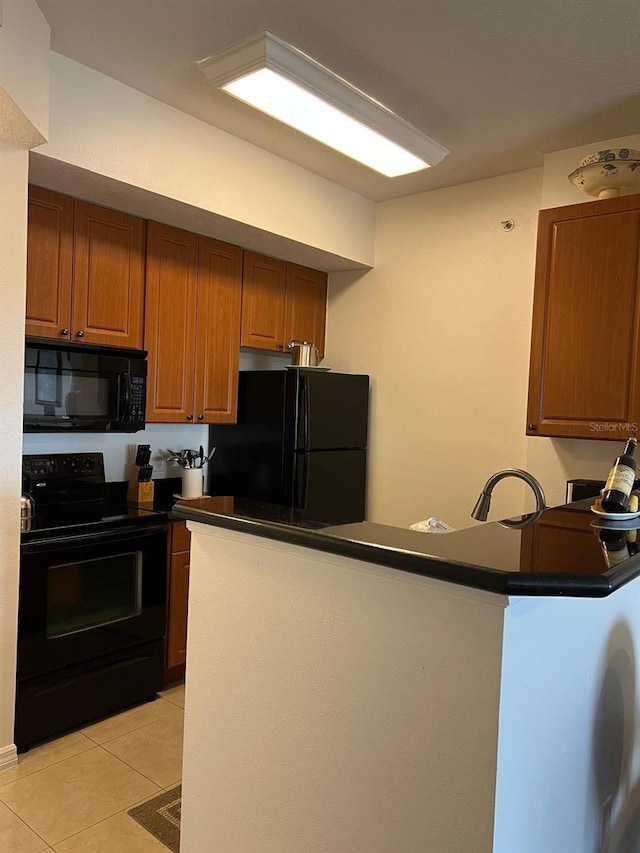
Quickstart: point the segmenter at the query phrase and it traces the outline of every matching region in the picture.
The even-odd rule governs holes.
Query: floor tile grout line
[[[57,840],[53,846],[54,849],[56,845],[61,844],[73,838],[78,835],[96,827],[120,814],[128,814],[129,810],[145,803],[157,796],[161,793],[157,791],[154,795],[137,801],[127,806],[123,809],[119,809],[109,816],[102,818],[96,822],[62,839]],[[43,839],[44,844],[48,843]],[[42,853],[46,853],[46,851],[42,851]]]
[[[100,745],[88,738],[86,739],[90,741],[90,745],[85,749],[64,757],[36,770],[27,772],[10,782],[1,783],[2,776],[0,773],[0,801],[2,801],[2,790],[10,785],[17,783],[34,775],[57,765],[69,759],[86,752],[90,752]]]
[[[84,735],[98,746],[104,746],[105,744],[138,731],[147,726],[162,722],[165,716],[170,716],[174,714],[174,708],[178,706],[173,706],[171,710],[167,712],[164,716],[162,715],[156,719],[142,724],[133,729],[121,733],[108,738],[107,740],[99,742],[94,740],[90,735],[86,734]]]
[[[44,842],[55,848],[55,846],[62,843],[75,835],[77,835],[81,832],[84,832],[92,828],[105,820],[112,818],[122,810],[117,808],[115,811],[105,817],[94,823],[88,825],[70,835],[63,838],[58,839],[54,842],[50,843],[46,841]]]
[[[48,841],[41,836],[27,821],[14,811],[14,810],[9,804],[2,801],[2,803],[7,809],[13,813],[18,820],[22,823],[42,841],[48,847],[45,849],[50,849],[50,845]],[[40,852],[44,853],[44,851]]]
[[[56,760],[37,770],[30,771],[20,776],[12,782],[2,783],[2,774],[0,774],[0,791],[4,787],[41,771],[60,763],[77,754],[81,754],[83,752],[87,752],[96,747],[103,747],[105,743],[109,742],[125,735],[130,734],[138,730],[161,720],[162,718],[162,714],[158,719],[150,722],[144,723],[129,731],[119,735],[116,735],[106,741],[100,742],[96,741],[91,735],[85,732],[85,730],[80,728],[62,735],[59,737],[64,737],[73,734],[78,734],[80,735],[89,741],[89,745],[86,749],[80,750],[72,755]],[[170,704],[172,708],[167,714],[172,714],[174,713],[173,709],[177,708],[184,713],[184,709],[180,706],[162,696],[158,695],[158,699],[162,699]],[[115,716],[104,718],[107,720],[114,719],[119,715],[113,715]],[[45,746],[49,743],[54,743],[58,738],[46,742]],[[134,706],[138,708],[143,706]],[[97,725],[100,723],[96,723],[92,725]],[[125,711],[120,713],[127,713]]]
[[[170,703],[176,707],[181,708],[179,709],[184,710],[184,705],[185,704],[181,705],[178,703],[167,697],[159,697]]]
[[[108,716],[97,722],[88,725],[81,729],[76,730],[98,745],[103,745],[96,740],[91,735],[86,733],[86,729],[99,725],[103,722],[114,720],[132,710],[154,704],[153,702],[147,702],[126,709],[118,714]],[[135,731],[139,728],[141,728],[150,723],[144,723],[130,731]],[[173,706],[174,706],[174,703],[169,702],[169,700],[164,700]],[[158,694],[157,699],[165,699]],[[162,720],[162,713],[158,718],[158,720]],[[118,737],[122,735],[117,735],[114,737]],[[115,738],[108,738],[111,740]]]
[[[162,717],[147,723],[146,723],[138,728],[127,732],[122,733],[111,738],[98,745],[104,747],[108,744],[123,737],[126,737],[130,735],[140,731],[144,728],[163,722],[163,718]],[[173,711],[166,716],[173,716]],[[183,712],[183,718],[184,716],[184,710]]]
[[[112,757],[120,761],[128,767],[133,771],[154,785],[162,790],[162,786],[160,785],[144,773],[122,758],[112,753],[106,748],[102,747],[105,752]],[[152,796],[156,796],[159,792],[155,792]]]
[[[165,788],[157,782],[152,779],[133,765],[124,759],[112,753],[107,749],[103,747],[105,752],[111,756],[117,759],[127,766],[132,770],[153,784],[161,790],[161,792]],[[154,796],[158,794],[160,792],[155,792]]]
[[[111,758],[121,763],[131,770],[139,776],[152,784],[158,789],[151,794],[146,799],[137,801],[127,806],[126,809],[131,808],[140,803],[159,795],[164,790],[162,786],[159,785],[148,777],[117,756],[107,750],[96,744],[95,749],[99,749]],[[51,849],[66,840],[73,836],[68,836],[58,839],[54,842],[50,842],[43,838],[31,824],[23,817],[18,814],[0,797],[0,801],[8,808],[33,832],[42,840],[44,844],[49,845],[47,849]],[[95,823],[84,827],[73,834],[76,835],[89,829],[101,822],[112,817],[125,809],[118,809]],[[77,756],[73,755],[64,760],[72,759]],[[39,771],[40,773],[50,768],[46,767]],[[92,748],[88,750],[84,750],[84,753],[95,750]],[[16,782],[22,781],[20,778]],[[32,776],[36,774],[28,774]],[[46,853],[46,851],[42,851],[42,853]],[[83,754],[82,753],[78,753],[77,755]]]

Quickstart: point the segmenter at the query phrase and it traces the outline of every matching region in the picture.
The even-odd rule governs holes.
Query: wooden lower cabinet
[[[165,646],[165,669],[164,680],[165,684],[184,678],[185,673],[190,563],[190,554],[191,534],[183,520],[170,520],[169,525],[168,543],[167,604],[167,620]],[[234,499],[226,495],[208,498],[208,505],[213,511],[232,512],[234,508]]]
[[[168,553],[167,602],[166,652],[165,663],[165,684],[175,681],[184,677],[185,672],[188,606],[190,543],[191,536],[184,521],[172,521],[169,526]]]
[[[591,526],[595,517],[590,511],[578,511],[569,508],[559,507],[546,511],[543,519],[533,526],[522,530],[521,537],[520,571],[554,573],[576,572],[584,574],[600,574],[606,562],[603,556],[603,548],[598,529]]]

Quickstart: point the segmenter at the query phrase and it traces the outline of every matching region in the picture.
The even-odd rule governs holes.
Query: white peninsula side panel
[[[192,541],[183,786],[181,853],[426,853],[483,853],[492,850],[502,641],[506,598],[347,558],[190,521]]]
[[[640,577],[604,598],[513,597],[506,612],[500,716],[494,853],[639,853],[640,845],[640,685]]]

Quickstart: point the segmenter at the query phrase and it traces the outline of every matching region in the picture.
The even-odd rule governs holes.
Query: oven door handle
[[[106,541],[113,543],[144,539],[150,536],[167,533],[167,524],[160,522],[147,524],[143,527],[138,527],[131,529],[121,529],[79,533],[61,536],[50,536],[45,535],[41,538],[30,540],[21,544],[21,554],[28,554],[40,550],[44,547],[55,549],[98,543]]]

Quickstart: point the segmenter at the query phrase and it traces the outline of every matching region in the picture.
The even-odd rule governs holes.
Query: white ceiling
[[[640,132],[640,3],[636,0],[333,0],[306,2],[295,0],[37,0],[52,29],[52,49],[215,126],[243,138],[372,199],[382,200],[542,165],[543,153]],[[380,101],[452,151],[442,164],[427,171],[391,179],[385,178],[271,120],[213,88],[195,66],[196,61],[253,34],[269,29]]]

